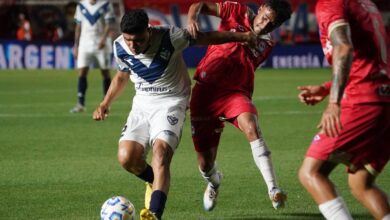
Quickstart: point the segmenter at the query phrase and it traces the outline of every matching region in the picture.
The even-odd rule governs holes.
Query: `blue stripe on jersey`
[[[158,79],[163,75],[165,70],[167,67],[172,55],[174,51],[174,48],[170,40],[169,29],[163,36],[161,40],[161,44],[149,68],[143,64],[140,60],[136,58],[132,55],[128,54],[122,46],[117,42],[115,43],[116,47],[117,57],[128,66],[135,73],[146,81],[152,83]]]
[[[104,4],[93,14],[90,13],[85,6],[80,3],[79,4],[81,11],[81,12],[90,23],[92,25],[93,25],[99,20],[102,15],[108,11],[109,3],[110,2],[107,2]]]

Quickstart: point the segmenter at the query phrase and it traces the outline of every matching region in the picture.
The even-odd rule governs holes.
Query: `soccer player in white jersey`
[[[105,96],[111,81],[109,69],[111,64],[111,54],[112,50],[111,43],[108,36],[111,29],[111,25],[115,20],[113,8],[109,1],[91,0],[82,0],[78,4],[74,18],[76,23],[75,34],[74,56],[77,60],[77,66],[79,74],[78,81],[78,101],[75,107],[70,110],[71,113],[84,112],[85,110],[85,98],[88,85],[87,80],[87,76],[90,64],[94,63],[100,68],[103,79],[103,92]]]
[[[94,120],[103,120],[107,117],[108,109],[113,100],[118,97],[125,87],[130,78],[135,86],[136,94],[133,98],[132,108],[119,140],[118,159],[123,168],[152,185],[152,190],[150,202],[145,204],[146,208],[140,211],[141,220],[161,219],[167,198],[170,184],[170,163],[175,150],[179,143],[181,135],[190,93],[190,79],[181,53],[187,46],[196,45],[221,44],[227,42],[235,41],[247,43],[253,46],[255,42],[255,35],[251,32],[240,33],[228,32],[200,32],[196,40],[191,37],[187,30],[175,27],[153,27],[148,25],[149,19],[144,10],[136,9],[130,11],[123,16],[120,26],[122,35],[114,41],[114,55],[119,69],[113,80],[105,97],[93,114]],[[151,167],[146,161],[146,156],[150,148],[152,152]]]

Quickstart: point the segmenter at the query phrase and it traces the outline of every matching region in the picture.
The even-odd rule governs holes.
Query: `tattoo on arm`
[[[333,48],[332,56],[332,60],[333,64],[332,65],[333,69],[332,84],[330,94],[329,102],[336,103],[340,103],[343,95],[346,84],[347,84],[348,78],[352,63],[352,57],[353,47],[350,35],[350,29],[349,25],[342,25],[336,28],[331,32],[330,38]]]

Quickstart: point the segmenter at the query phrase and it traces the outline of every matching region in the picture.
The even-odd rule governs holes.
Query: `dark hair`
[[[134,9],[129,11],[123,16],[120,24],[120,28],[122,33],[133,34],[138,34],[144,32],[148,27],[149,20],[148,16],[144,10],[142,9]]]
[[[279,26],[284,22],[289,19],[290,19],[292,11],[290,3],[285,0],[265,0],[264,5],[268,7],[269,7],[276,12],[276,18],[275,23],[278,27]]]

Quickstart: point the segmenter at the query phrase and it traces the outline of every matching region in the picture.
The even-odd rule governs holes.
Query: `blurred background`
[[[69,69],[74,68],[74,62],[72,51],[74,36],[74,14],[78,1],[70,0],[1,0],[0,5],[0,69]],[[263,66],[275,68],[314,68],[327,67],[328,63],[324,59],[319,42],[318,29],[314,13],[315,0],[290,0],[294,10],[292,18],[273,33],[278,45]],[[111,35],[114,40],[119,34],[119,22],[123,13],[132,8],[145,8],[148,14],[152,25],[173,25],[185,28],[187,19],[186,15],[189,7],[195,0],[178,1],[174,0],[111,0],[117,15],[115,29]],[[188,48],[183,55],[189,67],[195,67],[205,52],[205,48]],[[390,40],[390,0],[373,0],[381,11],[386,25],[388,35]],[[216,30],[219,23],[219,18],[204,16],[201,19],[201,28],[205,31]],[[257,9],[262,0],[237,0],[246,4],[253,10]],[[215,0],[208,0],[214,2],[219,2]]]

